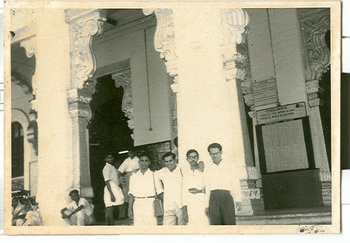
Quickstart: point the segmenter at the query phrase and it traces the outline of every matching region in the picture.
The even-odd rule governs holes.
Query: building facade
[[[330,24],[330,9],[182,9],[169,9],[50,9],[40,10],[12,9],[16,14],[11,15],[11,73],[12,191],[22,189],[29,190],[39,204],[44,225],[55,226],[63,223],[58,212],[68,202],[68,191],[78,188],[82,196],[103,207],[101,199],[103,154],[109,151],[117,153],[132,146],[151,152],[156,168],[161,162],[161,154],[174,148],[172,142],[177,135],[179,139],[179,164],[184,166],[186,150],[196,148],[204,162],[211,163],[206,148],[212,142],[223,144],[224,158],[232,161],[232,166],[241,182],[241,190],[244,198],[241,216],[259,215],[270,209],[310,208],[331,206],[331,139]]]

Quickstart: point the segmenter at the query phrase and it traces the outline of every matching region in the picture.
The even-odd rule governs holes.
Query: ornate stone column
[[[249,16],[245,9],[221,9],[222,41],[222,46],[223,67],[226,78],[226,82],[232,120],[235,137],[239,142],[235,143],[235,149],[234,154],[244,161],[242,165],[242,171],[246,173],[240,175],[241,181],[242,193],[244,198],[243,203],[242,215],[253,214],[254,212],[263,210],[262,192],[261,188],[257,187],[256,182],[258,178],[258,173],[254,165],[250,143],[246,118],[244,103],[244,98],[247,103],[254,111],[252,92],[252,83],[250,75],[247,47],[245,54],[243,50],[238,51],[238,45],[243,46],[248,33],[247,28],[249,21]]]
[[[326,206],[331,204],[331,174],[325,145],[324,132],[322,125],[320,111],[319,107],[323,105],[323,100],[318,96],[324,92],[324,88],[320,86],[320,81],[324,73],[326,73],[330,68],[330,50],[326,43],[325,38],[326,32],[330,30],[330,18],[328,10],[325,11],[317,12],[310,17],[301,19],[301,25],[304,36],[305,46],[307,55],[306,62],[306,84],[306,90],[309,106],[309,115],[315,162],[316,168],[319,168],[320,172],[320,178],[322,185],[322,190],[323,202]]]
[[[248,181],[249,177],[256,179],[255,170],[252,166],[252,158],[246,150],[247,146],[244,140],[245,133],[244,125],[245,119],[243,99],[240,82],[237,82],[237,76],[240,72],[236,62],[239,57],[236,47],[237,43],[241,43],[244,38],[243,34],[248,23],[248,16],[243,9],[158,9],[149,11],[144,9],[144,13],[148,14],[154,11],[157,18],[157,30],[155,36],[155,47],[161,54],[161,58],[165,58],[168,72],[174,79],[173,89],[177,94],[177,111],[179,142],[179,160],[180,166],[185,166],[184,155],[188,149],[193,148],[197,149],[201,158],[207,163],[212,163],[206,148],[210,143],[217,142],[223,146],[223,155],[224,159],[230,160],[237,174],[233,175],[241,180],[243,194],[245,198],[244,203],[243,214],[253,214],[251,199],[260,198],[260,193],[256,191],[255,184]]]
[[[70,64],[70,86],[67,92],[69,108],[69,113],[71,118],[72,130],[72,138],[71,142],[72,156],[72,176],[69,183],[70,189],[79,189],[82,197],[89,198],[93,197],[93,190],[91,186],[89,152],[89,143],[87,125],[92,116],[89,104],[95,91],[95,87],[96,81],[91,79],[96,68],[95,58],[92,49],[92,37],[102,33],[102,26],[104,18],[99,10],[66,10],[66,21],[69,25],[70,33],[70,51],[71,55]]]

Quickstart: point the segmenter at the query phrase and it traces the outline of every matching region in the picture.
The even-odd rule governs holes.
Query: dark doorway
[[[127,156],[127,154],[119,155],[118,153],[127,149],[134,144],[131,137],[132,131],[128,126],[127,118],[122,110],[122,103],[124,92],[122,87],[117,88],[111,75],[107,75],[97,79],[96,88],[96,92],[93,94],[91,104],[90,104],[93,116],[88,126],[89,130],[90,156],[90,165],[91,181],[94,192],[93,202],[95,206],[95,217],[98,222],[104,222],[104,211],[103,192],[105,184],[102,174],[103,167],[105,166],[104,156],[108,153],[112,153],[114,156],[116,169]]]
[[[24,181],[23,177],[24,175],[24,134],[22,126],[19,122],[13,122],[11,125],[11,133],[12,147],[11,145],[12,153],[11,151],[12,157],[12,191],[17,190],[24,189]]]

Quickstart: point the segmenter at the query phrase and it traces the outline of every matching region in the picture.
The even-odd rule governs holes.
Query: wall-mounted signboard
[[[273,78],[265,80],[256,82],[253,83],[253,91],[254,105],[255,107],[262,106],[270,104],[275,104],[279,101],[278,100],[276,82],[277,81]]]
[[[306,116],[306,106],[304,102],[298,102],[300,103],[291,104],[267,109],[258,111],[256,112],[256,116],[258,125],[269,123],[279,122],[280,121],[294,119],[304,117]]]

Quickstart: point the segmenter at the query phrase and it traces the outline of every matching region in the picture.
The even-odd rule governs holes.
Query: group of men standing
[[[213,163],[209,163],[203,166],[203,162],[199,161],[199,153],[194,149],[187,150],[186,157],[190,167],[180,167],[176,160],[176,155],[171,152],[165,153],[162,158],[164,162],[165,167],[153,173],[148,167],[150,164],[150,159],[146,154],[142,154],[139,159],[140,169],[130,177],[129,206],[129,215],[132,215],[134,219],[134,225],[157,225],[157,218],[154,216],[153,203],[156,194],[162,199],[164,208],[163,225],[232,225],[236,224],[235,212],[241,210],[241,205],[242,197],[240,191],[240,183],[232,169],[232,164],[228,161],[222,159],[223,151],[221,145],[217,143],[213,143],[208,146],[208,151],[212,159]]]
[[[157,225],[157,218],[154,213],[154,207],[153,203],[156,197],[159,197],[163,202],[164,213],[163,218],[163,225],[197,225],[201,226],[210,225],[236,225],[236,210],[240,212],[242,198],[240,190],[240,183],[233,170],[232,162],[227,160],[222,159],[223,150],[221,145],[217,143],[211,143],[207,149],[213,162],[205,164],[199,160],[199,153],[194,149],[187,150],[186,157],[189,166],[180,168],[178,163],[176,154],[172,152],[165,153],[162,157],[165,167],[159,170],[154,172],[149,169],[150,162],[150,157],[146,154],[140,154],[139,158],[133,154],[129,155],[129,160],[124,162],[117,171],[113,164],[113,157],[110,153],[105,157],[106,164],[103,170],[103,174],[106,185],[104,191],[104,200],[106,208],[106,219],[107,225],[113,225],[115,212],[126,200],[128,203],[128,216],[134,220],[134,225],[139,226],[148,226]],[[120,176],[124,172],[125,179],[124,194],[119,186],[121,182]]]

